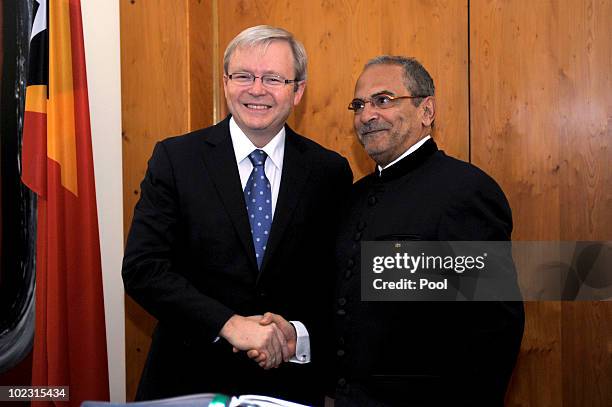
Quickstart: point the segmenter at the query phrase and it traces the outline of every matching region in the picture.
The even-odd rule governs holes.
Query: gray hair
[[[295,78],[287,78],[290,79],[296,79],[302,81],[306,79],[307,63],[307,55],[303,44],[294,37],[293,34],[281,28],[264,25],[251,27],[246,29],[237,35],[228,45],[225,51],[223,61],[225,74],[228,74],[228,68],[230,60],[236,48],[260,46],[266,47],[272,42],[276,40],[286,41],[290,46],[293,54],[295,73]]]
[[[374,58],[370,60],[365,64],[364,69],[374,65],[396,65],[402,67],[404,79],[404,85],[411,95],[434,96],[435,92],[435,88],[433,80],[427,70],[423,67],[421,63],[414,58],[410,57],[382,55]],[[413,106],[418,106],[422,100],[421,98],[412,99]]]

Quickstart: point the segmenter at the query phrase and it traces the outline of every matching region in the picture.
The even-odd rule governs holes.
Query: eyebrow
[[[384,90],[380,91],[371,95],[371,97],[373,97],[381,95],[389,95],[394,96],[396,95],[395,92],[394,92],[387,90]]]
[[[263,75],[273,75],[281,77],[285,77],[279,73],[275,71],[268,70],[266,71],[262,71],[264,72],[260,74]],[[254,75],[255,75],[255,73],[247,69],[238,69],[234,72],[237,73],[248,73]]]
[[[374,97],[381,95],[385,95],[396,96],[396,93],[388,90],[382,90],[368,96],[371,98]],[[360,99],[359,97],[358,99]]]

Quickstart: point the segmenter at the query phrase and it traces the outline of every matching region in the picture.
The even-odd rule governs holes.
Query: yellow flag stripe
[[[69,0],[49,0],[48,6],[49,20],[49,97],[47,109],[47,153],[49,158],[59,163],[61,170],[61,182],[64,187],[78,196],[76,148],[72,62],[70,19]]]
[[[25,110],[27,111],[41,113],[47,113],[47,85],[31,85],[26,88],[26,93]]]

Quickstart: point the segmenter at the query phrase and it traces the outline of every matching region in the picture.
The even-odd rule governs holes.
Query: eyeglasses
[[[429,96],[425,95],[405,96],[393,96],[385,94],[377,94],[366,100],[360,99],[354,99],[348,104],[348,109],[354,111],[355,114],[360,114],[365,107],[366,103],[371,103],[375,107],[381,109],[386,109],[392,107],[396,104],[398,100],[403,99],[412,99],[425,98]]]
[[[242,86],[249,86],[253,84],[257,78],[260,78],[263,86],[273,88],[277,88],[287,84],[298,82],[298,79],[289,80],[277,75],[271,74],[265,74],[261,76],[256,76],[250,73],[246,72],[240,72],[236,73],[230,74],[226,76],[236,84]]]

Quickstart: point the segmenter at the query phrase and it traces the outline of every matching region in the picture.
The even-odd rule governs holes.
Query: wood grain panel
[[[188,111],[189,117],[189,130],[193,130],[207,127],[213,124],[213,95],[215,83],[213,79],[213,66],[216,60],[213,55],[215,33],[213,31],[213,0],[189,0],[189,9],[188,13],[189,25],[189,35],[188,39],[189,45],[189,107]]]
[[[435,137],[450,154],[466,159],[468,155],[467,66],[467,1],[331,1],[271,0],[263,1],[229,0],[219,10],[220,55],[230,40],[244,28],[260,24],[280,26],[294,33],[305,45],[309,58],[308,83],[304,99],[288,121],[297,131],[342,154],[349,159],[357,180],[372,171],[373,163],[363,151],[352,131],[352,114],[346,107],[353,96],[354,85],[366,61],[379,54],[411,55],[423,62],[433,76],[437,86],[438,108]]]
[[[612,309],[611,302],[564,302],[562,310],[562,331],[563,389],[563,396],[564,406],[582,406],[607,407],[612,404],[612,343]]]
[[[612,76],[610,72],[612,65],[612,36],[609,31],[612,18],[612,1],[578,1],[558,9],[559,31],[555,33],[559,36],[558,66],[559,94],[562,116],[557,128],[560,140],[560,211],[561,219],[560,240],[612,240]],[[562,309],[562,320],[563,396],[565,405],[590,406],[612,406],[612,306],[610,302],[575,303],[565,302]]]
[[[126,230],[131,223],[133,208],[138,198],[139,186],[146,168],[146,163],[156,142],[170,135],[180,134],[188,129],[188,112],[189,100],[188,83],[189,65],[188,53],[189,49],[187,4],[186,0],[169,3],[163,0],[145,1],[124,0],[120,2],[121,26],[123,149],[125,190],[131,193],[126,195],[124,225]]]
[[[514,238],[520,240],[591,240],[612,238],[609,226],[612,220],[611,123],[612,102],[610,68],[612,64],[608,22],[612,17],[611,3],[604,1],[537,1],[527,7],[520,1],[471,2],[470,18],[471,32],[471,145],[473,161],[496,178],[508,195],[514,213],[515,227]],[[609,384],[612,380],[611,360],[612,310],[609,303],[528,303],[526,331],[519,361],[508,397],[508,406],[598,406],[612,403]]]
[[[169,136],[185,132],[189,126],[188,108],[189,104],[189,59],[188,4],[186,0],[168,2],[163,0],[125,0],[120,2],[122,86],[123,167],[124,197],[124,228],[126,235],[132,220],[133,208],[139,196],[140,183],[144,176],[147,161],[151,154],[155,142]],[[133,399],[150,344],[150,337],[155,321],[131,299],[126,297],[126,362],[127,400]]]
[[[525,307],[526,318],[525,325],[525,332],[520,353],[506,397],[506,407],[538,407],[542,406],[553,407],[562,407],[560,366],[562,365],[561,342],[561,302],[526,302]]]

